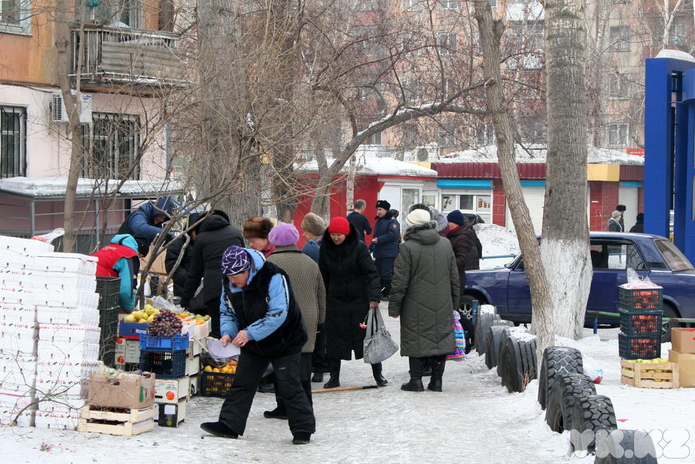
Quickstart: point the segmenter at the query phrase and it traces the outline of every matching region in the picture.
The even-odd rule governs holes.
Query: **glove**
[[[189,306],[190,302],[190,300],[185,298],[182,298],[179,303],[180,306],[185,309],[186,308]]]

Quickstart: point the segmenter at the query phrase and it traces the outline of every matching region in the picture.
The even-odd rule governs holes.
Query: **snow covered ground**
[[[402,392],[399,385],[407,380],[408,360],[397,355],[384,362],[384,374],[390,383],[386,388],[313,394],[318,429],[308,446],[294,446],[285,421],[263,418],[263,411],[274,408],[274,395],[257,394],[245,434],[239,440],[227,440],[205,435],[199,428],[200,423],[216,419],[223,399],[195,397],[188,404],[187,417],[178,429],[155,427],[154,431],[130,438],[31,428],[0,427],[0,447],[3,463],[87,464],[92,463],[164,464],[225,462],[244,463],[267,463],[286,462],[358,464],[367,463],[509,463],[529,464],[594,463],[594,456],[570,454],[569,432],[558,434],[549,429],[537,400],[538,380],[531,381],[524,393],[508,393],[493,370],[486,369],[483,358],[472,352],[466,361],[447,363],[444,379],[444,392]],[[559,344],[572,346],[582,350],[584,362],[604,369],[603,381],[597,385],[597,393],[611,398],[620,429],[642,429],[652,433],[661,464],[695,463],[695,389],[662,390],[634,388],[621,383],[618,350],[618,329],[601,329],[596,336],[588,328],[582,341],[559,340]],[[487,256],[514,253],[515,238],[499,226],[484,226],[479,233]],[[343,363],[341,386],[374,385],[369,366],[360,360]],[[395,339],[399,340],[399,321],[385,316],[386,323]],[[670,343],[662,344],[662,357],[667,357]],[[386,303],[381,303],[381,311],[386,315]]]

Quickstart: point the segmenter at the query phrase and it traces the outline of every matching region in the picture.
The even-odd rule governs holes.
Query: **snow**
[[[14,177],[0,180],[0,190],[36,197],[65,195],[67,184],[67,178],[42,178]],[[149,180],[129,180],[124,183],[120,190],[120,194],[138,194],[143,195],[181,192],[182,187],[177,181]],[[91,195],[94,190],[102,191],[106,188],[102,180],[79,178],[77,190],[77,196]],[[108,191],[112,193],[119,184],[118,180],[111,180],[108,184]]]
[[[538,380],[531,381],[523,393],[508,393],[494,370],[487,369],[483,359],[473,351],[464,362],[447,362],[442,392],[404,392],[398,387],[408,379],[408,360],[396,354],[383,364],[384,375],[391,382],[385,388],[313,394],[318,429],[309,445],[293,447],[286,421],[263,418],[263,411],[274,408],[274,395],[256,394],[245,435],[237,440],[227,440],[204,435],[199,427],[201,422],[216,420],[223,399],[195,397],[189,402],[185,421],[176,429],[155,426],[154,431],[128,438],[66,431],[16,427],[0,427],[0,445],[6,462],[14,464],[43,462],[54,464],[111,463],[121,461],[131,464],[163,464],[224,462],[257,463],[291,462],[358,464],[373,462],[388,463],[514,463],[561,464],[594,463],[594,457],[570,453],[569,431],[562,434],[552,432],[545,423],[544,414],[537,401]],[[557,344],[575,347],[582,352],[585,365],[603,369],[603,380],[596,386],[597,394],[608,396],[612,401],[620,429],[643,429],[652,433],[661,464],[695,463],[695,427],[692,417],[695,406],[695,389],[651,389],[635,388],[621,383],[618,350],[618,329],[600,329],[597,335],[585,328],[582,340],[558,339]],[[353,360],[342,364],[341,387],[374,385],[369,367],[363,362]],[[495,253],[502,252],[503,234],[494,228],[480,226],[479,235],[483,244],[496,243]],[[397,341],[400,337],[399,320],[384,316],[388,330]],[[667,357],[670,342],[661,346],[662,357]],[[379,307],[385,316],[388,307],[383,301]]]
[[[357,175],[380,175],[437,178],[437,171],[415,164],[394,159],[395,158],[368,156],[358,156],[357,167]],[[314,173],[318,172],[318,164],[314,159],[294,166],[301,173]],[[348,172],[349,165],[345,164],[341,169],[340,173],[344,174]],[[330,165],[334,160],[329,160]]]

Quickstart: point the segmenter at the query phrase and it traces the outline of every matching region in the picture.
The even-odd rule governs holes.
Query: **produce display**
[[[161,337],[171,337],[180,333],[183,326],[182,319],[173,312],[169,310],[165,309],[154,315],[152,320],[147,328],[149,335]]]
[[[237,361],[232,359],[227,361],[227,364],[221,367],[214,367],[210,365],[206,365],[203,370],[206,372],[233,374],[236,373]]]
[[[145,304],[142,310],[135,311],[125,317],[123,321],[130,323],[149,323],[153,322],[156,315],[160,313],[160,311],[149,304]]]
[[[191,320],[195,321],[196,325],[201,325],[210,319],[210,315],[193,314],[188,311],[183,311],[177,315],[181,320]]]

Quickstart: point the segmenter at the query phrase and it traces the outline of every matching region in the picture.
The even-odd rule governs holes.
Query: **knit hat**
[[[611,215],[612,218],[616,218],[620,216],[621,216],[622,213],[621,212],[616,210],[617,211],[613,211]]]
[[[415,209],[407,215],[406,220],[406,225],[411,226],[417,224],[423,224],[427,222],[431,221],[431,216],[429,212],[421,209]]]
[[[268,236],[268,240],[275,246],[284,246],[295,245],[299,238],[299,233],[294,225],[287,223],[280,223],[271,230]]]
[[[262,217],[251,217],[244,223],[243,228],[243,235],[245,239],[258,238],[267,239],[269,233],[273,227],[273,223],[269,219]]]
[[[382,208],[388,211],[389,210],[391,209],[391,206],[389,202],[385,200],[378,200],[376,204],[376,208]]]
[[[225,251],[222,258],[221,268],[223,273],[226,275],[236,275],[248,270],[251,268],[251,261],[248,254],[244,248],[237,246],[230,246]]]
[[[341,216],[337,217],[332,218],[328,227],[328,233],[337,233],[347,235],[349,235],[350,231],[350,224],[346,218]]]
[[[463,226],[465,222],[463,214],[460,210],[454,210],[447,215],[447,221],[456,224],[460,226]]]
[[[301,228],[310,233],[317,236],[322,236],[326,229],[326,225],[323,219],[319,216],[314,213],[309,212],[303,219],[301,223]]]
[[[133,236],[138,246],[138,253],[144,255],[142,256],[146,256],[149,254],[150,246],[150,241],[145,235],[141,234],[136,234]]]

